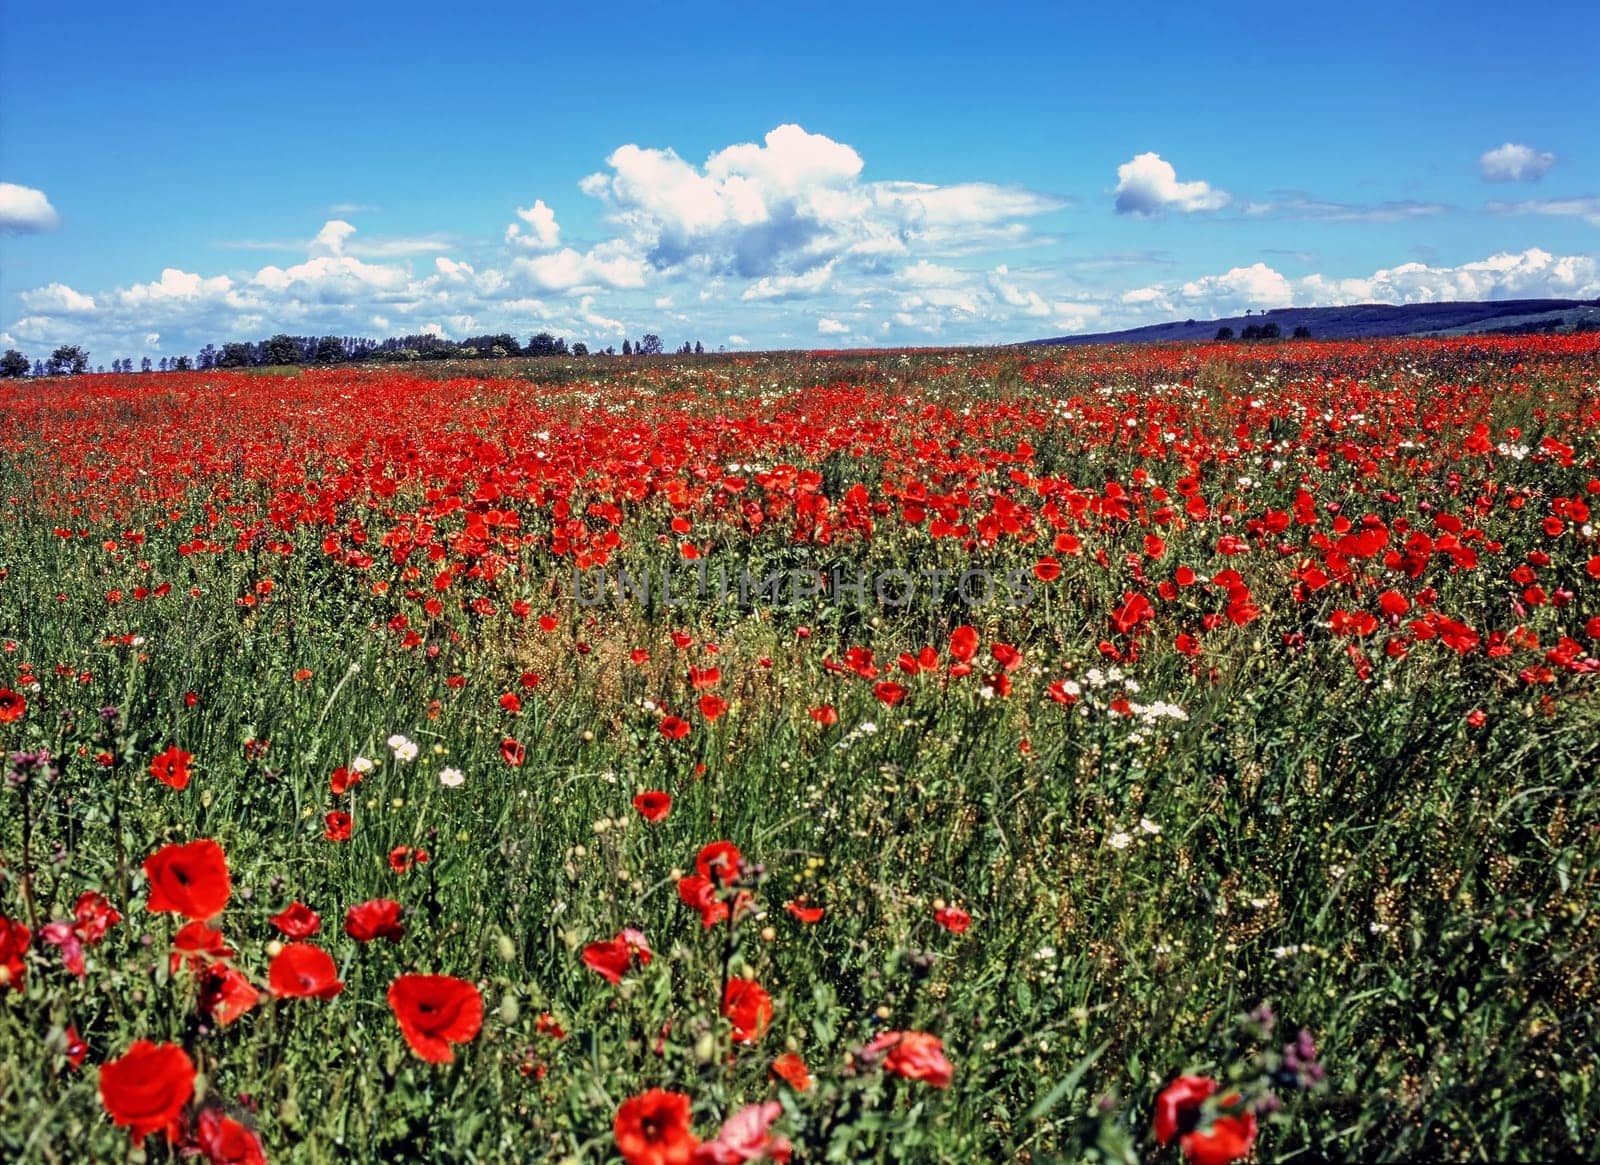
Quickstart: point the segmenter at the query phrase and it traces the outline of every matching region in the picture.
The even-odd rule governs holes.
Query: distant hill
[[[1326,340],[1429,335],[1509,334],[1600,329],[1600,300],[1527,299],[1480,302],[1450,302],[1403,305],[1369,304],[1336,307],[1272,309],[1256,314],[1201,321],[1170,322],[1119,331],[1057,337],[1030,342],[1048,345],[1112,343],[1208,341],[1215,339],[1220,328],[1229,327],[1238,338],[1246,327],[1276,324],[1283,338],[1290,338],[1298,327],[1308,328],[1312,339]]]

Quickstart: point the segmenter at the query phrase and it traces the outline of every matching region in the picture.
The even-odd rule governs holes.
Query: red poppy
[[[333,771],[330,777],[330,785],[331,791],[335,796],[342,795],[352,786],[360,782],[363,774],[357,771],[341,766]]]
[[[627,1165],[691,1165],[699,1142],[691,1130],[691,1099],[685,1094],[652,1088],[643,1094],[625,1100],[619,1107],[614,1120],[614,1133],[618,1149]]]
[[[771,997],[759,983],[753,980],[734,977],[728,980],[722,1004],[722,1014],[732,1022],[731,1039],[737,1043],[756,1042],[765,1033],[772,1019],[773,1009]]]
[[[0,689],[0,723],[11,723],[17,721],[25,714],[27,707],[27,702],[24,696],[15,690],[8,688]]]
[[[402,921],[403,908],[399,903],[392,900],[380,898],[352,906],[347,911],[344,928],[347,935],[361,943],[369,943],[380,938],[397,943],[404,937],[405,927]]]
[[[296,901],[269,919],[273,926],[290,938],[301,939],[309,937],[317,933],[320,928],[320,917],[306,905]]]
[[[180,966],[187,965],[189,970],[199,972],[215,961],[230,959],[237,953],[227,945],[222,932],[196,920],[187,924],[178,931],[173,940],[173,950],[170,956],[170,969],[175,973]]]
[[[708,721],[713,722],[726,712],[729,706],[728,702],[717,696],[708,694],[700,698],[698,706],[702,714]]]
[[[334,960],[325,950],[307,943],[293,943],[284,947],[269,965],[268,981],[272,994],[278,998],[314,997],[327,999],[335,997],[343,991],[344,985],[338,978]]]
[[[691,875],[678,880],[677,889],[681,902],[700,913],[703,926],[708,928],[728,918],[728,905],[718,899],[715,886],[709,878],[699,875]]]
[[[75,1070],[79,1068],[87,1057],[89,1049],[76,1028],[75,1024],[69,1024],[63,1033],[64,1049],[64,1054],[71,1068]]]
[[[391,850],[388,856],[388,864],[395,873],[402,874],[409,873],[415,864],[426,864],[429,860],[429,853],[425,850],[401,845]]]
[[[704,846],[696,857],[696,867],[700,875],[710,879],[719,885],[727,885],[736,879],[744,861],[738,848],[729,841],[717,841]]]
[[[668,739],[673,740],[683,739],[689,734],[691,727],[688,721],[674,715],[667,715],[660,721],[659,732]]]
[[[901,684],[884,681],[874,684],[874,695],[879,701],[888,706],[898,705],[904,698],[908,690]]]
[[[619,983],[623,974],[632,967],[635,961],[641,966],[649,965],[653,957],[653,953],[641,931],[631,928],[622,930],[614,939],[590,944],[583,950],[582,959],[585,965],[613,984]]]
[[[522,709],[521,699],[515,693],[507,692],[499,697],[499,706],[504,710],[510,713],[519,713]]]
[[[200,1113],[196,1123],[196,1139],[200,1149],[206,1156],[208,1165],[265,1165],[266,1159],[259,1138],[250,1128],[215,1108],[207,1108]]]
[[[513,767],[521,766],[525,757],[525,750],[523,745],[515,739],[507,737],[502,740],[500,750],[502,757],[507,764]]]
[[[966,932],[971,923],[971,917],[969,913],[959,908],[951,907],[945,907],[935,910],[934,915],[935,921],[946,929],[958,935]]]
[[[805,897],[801,896],[800,898],[785,903],[785,909],[795,918],[799,921],[806,924],[813,924],[821,920],[824,914],[824,908],[810,906]]]
[[[181,1114],[193,1095],[196,1070],[188,1054],[177,1044],[156,1044],[141,1039],[132,1044],[124,1055],[103,1065],[99,1074],[99,1088],[102,1104],[115,1123],[127,1127],[134,1141],[139,1142],[152,1132],[165,1131],[170,1141],[176,1141]]]
[[[970,662],[975,654],[979,644],[979,637],[975,628],[969,625],[963,625],[955,629],[950,635],[949,650],[953,659],[963,662]]]
[[[1186,1075],[1179,1077],[1157,1097],[1154,1126],[1158,1144],[1167,1145],[1176,1135],[1185,1159],[1195,1165],[1226,1165],[1249,1154],[1257,1132],[1256,1116],[1249,1112],[1216,1116],[1205,1129],[1201,1127],[1205,1117],[1204,1102],[1216,1092],[1218,1085],[1212,1078]],[[1239,1103],[1238,1093],[1230,1093],[1219,1100],[1226,1109]]]
[[[20,922],[0,916],[0,990],[21,988],[26,970],[24,959],[32,937],[31,930]]]
[[[832,705],[822,705],[808,709],[808,715],[820,725],[829,726],[836,724],[838,720],[838,713]]]
[[[420,1058],[433,1063],[450,1063],[454,1058],[451,1044],[470,1043],[480,1032],[483,1008],[482,998],[476,986],[468,981],[445,975],[405,974],[395,979],[388,990],[387,998],[407,1042]]]
[[[325,838],[330,841],[341,842],[349,840],[352,832],[352,819],[349,813],[341,811],[333,811],[325,815]]]
[[[86,891],[79,896],[74,905],[75,932],[86,945],[94,945],[100,941],[109,928],[121,921],[121,915],[102,894],[94,891]]]
[[[231,882],[223,848],[213,839],[201,839],[185,844],[166,845],[145,860],[143,867],[151,885],[147,908],[153,912],[176,912],[196,921],[205,921],[220,913],[231,896]]]
[[[953,1069],[944,1054],[941,1039],[928,1033],[914,1031],[902,1032],[883,1032],[862,1049],[863,1057],[870,1059],[887,1052],[884,1062],[885,1070],[911,1080],[923,1081],[937,1088],[948,1088],[953,1078]]]
[[[790,1051],[777,1057],[771,1067],[772,1074],[783,1080],[797,1091],[804,1092],[810,1089],[812,1082],[808,1069],[802,1057]]]
[[[1059,562],[1053,557],[1047,556],[1038,560],[1033,567],[1033,575],[1042,582],[1053,582],[1060,577],[1061,570]]]
[[[188,764],[192,758],[191,754],[180,749],[175,745],[171,745],[165,751],[153,758],[150,768],[151,773],[156,779],[173,788],[181,790],[187,786],[191,777]]]
[[[653,824],[662,821],[668,814],[672,806],[672,798],[668,793],[657,791],[647,791],[634,796],[633,806],[647,821]]]
[[[260,1000],[260,994],[246,975],[234,968],[219,964],[212,964],[206,967],[200,979],[199,1009],[203,1014],[217,1022],[219,1026],[226,1026],[254,1008]]]

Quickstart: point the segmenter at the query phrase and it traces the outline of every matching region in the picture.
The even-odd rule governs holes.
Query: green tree
[[[16,349],[7,349],[0,357],[0,378],[17,378],[26,376],[31,368],[27,357]]]
[[[343,341],[337,336],[323,336],[318,340],[314,356],[314,362],[320,364],[330,364],[342,362],[345,357],[345,349]]]
[[[647,355],[659,355],[663,350],[662,343],[658,335],[647,333],[642,338],[636,350],[638,354]]]
[[[1218,329],[1214,338],[1217,341],[1228,341],[1234,338],[1234,330],[1229,326],[1224,325]]]
[[[280,333],[265,341],[262,346],[262,362],[268,365],[290,365],[302,363],[303,353],[300,343],[295,337]]]
[[[78,346],[63,345],[55,349],[46,365],[47,374],[52,376],[84,374],[89,368],[89,353]]]

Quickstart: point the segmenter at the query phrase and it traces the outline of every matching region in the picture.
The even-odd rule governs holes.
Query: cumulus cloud
[[[850,326],[836,319],[823,317],[819,319],[817,325],[817,331],[819,335],[840,335],[849,334]]]
[[[741,143],[710,154],[703,166],[692,165],[672,150],[625,145],[607,157],[608,172],[593,173],[580,184],[582,191],[601,200],[621,240],[657,271],[695,270],[752,280],[801,274],[847,257],[869,264],[947,246],[968,231],[989,231],[1017,240],[1027,235],[1024,219],[1061,208],[1061,200],[1033,192],[983,183],[943,186],[909,181],[863,182],[864,161],[851,146],[791,124],[770,131],[761,144]]]
[[[1479,159],[1480,172],[1485,180],[1495,182],[1537,181],[1551,169],[1557,159],[1553,153],[1538,151],[1526,145],[1508,142],[1481,155]]]
[[[559,243],[560,231],[554,211],[540,198],[530,208],[517,208],[516,213],[522,224],[515,223],[509,225],[506,232],[506,242],[543,250],[554,249]],[[526,223],[526,233],[521,225]]]
[[[59,282],[54,282],[43,287],[19,293],[18,299],[26,310],[45,314],[80,314],[92,312],[96,309],[95,299]]]
[[[0,181],[0,236],[6,236],[47,231],[59,225],[59,216],[42,191],[27,186]]]
[[[1118,183],[1115,189],[1115,208],[1118,213],[1152,217],[1170,210],[1188,213],[1221,209],[1231,201],[1230,196],[1200,180],[1180,182],[1172,165],[1152,151],[1138,155],[1118,167]]]

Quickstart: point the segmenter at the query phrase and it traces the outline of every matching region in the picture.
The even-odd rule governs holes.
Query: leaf
[[[1073,1092],[1089,1068],[1093,1066],[1110,1045],[1111,1040],[1107,1040],[1085,1056],[1046,1094],[1028,1111],[1029,1120],[1039,1120],[1049,1113],[1061,1100]]]

